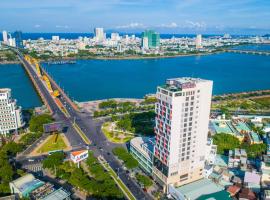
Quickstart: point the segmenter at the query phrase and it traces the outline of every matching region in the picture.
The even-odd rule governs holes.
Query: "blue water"
[[[160,59],[130,60],[78,60],[76,64],[54,65],[43,65],[60,85],[74,100],[83,101],[119,97],[126,97],[141,98],[146,94],[155,92],[157,85],[163,84],[167,78],[190,76],[214,80],[214,86],[213,93],[218,94],[263,89],[270,89],[270,56],[264,56],[226,53],[213,55],[203,56],[195,56]],[[14,97],[18,99],[18,103],[25,108],[39,106],[41,103],[39,99],[23,69],[20,65],[0,65],[0,87],[11,87]]]
[[[214,80],[214,86],[213,93],[217,94],[263,89],[270,89],[270,56],[259,56],[228,53],[218,54],[206,56],[194,56],[162,59],[128,60],[80,60],[75,64],[45,66],[55,79],[67,91],[71,97],[78,101],[83,101],[116,97],[129,97],[140,98],[149,93],[154,93],[157,85],[163,84],[167,78],[187,76],[197,77]]]
[[[246,50],[257,51],[261,51],[270,52],[270,44],[266,44],[262,45],[261,44],[259,45],[243,45],[234,47],[233,49],[242,50]]]
[[[5,65],[0,65],[0,88],[11,88],[12,90],[12,97],[16,98],[18,102],[18,105],[22,106],[24,109],[31,108],[42,105],[40,100],[35,91],[30,80],[21,65],[17,64],[9,64]]]

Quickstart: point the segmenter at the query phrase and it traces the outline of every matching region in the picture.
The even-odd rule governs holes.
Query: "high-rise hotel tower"
[[[155,179],[165,186],[172,184],[175,186],[180,186],[203,178],[203,171],[205,159],[205,150],[207,143],[208,127],[210,111],[213,81],[194,78],[176,78],[174,79],[168,79],[165,85],[157,87],[157,97],[158,101],[155,108],[156,114],[155,127],[156,141],[154,151],[154,166],[153,171]]]

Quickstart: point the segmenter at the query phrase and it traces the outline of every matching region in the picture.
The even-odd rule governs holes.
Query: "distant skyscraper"
[[[6,89],[0,89],[0,134],[7,134],[11,132],[16,130],[21,127],[25,125],[24,124],[21,111],[21,107],[18,107],[16,104],[16,100],[12,99],[11,96],[11,89],[10,89],[4,88]]]
[[[203,48],[202,47],[202,36],[203,35],[199,34],[196,36],[195,43],[197,49]]]
[[[155,32],[152,30],[147,30],[142,33],[142,45],[143,49],[145,47],[146,49],[146,47],[150,49],[158,48],[160,45],[160,37],[159,33]],[[147,44],[144,43],[148,42],[147,43]]]
[[[6,44],[8,44],[8,35],[7,31],[4,30],[2,33],[3,37],[3,42]]]
[[[173,79],[168,79],[165,85],[157,87],[157,97],[158,101],[155,110],[156,113],[155,126],[156,141],[154,151],[154,162],[153,173],[156,180],[166,187],[170,184],[177,186],[183,185],[203,178],[203,172],[205,160],[205,150],[207,146],[207,139],[211,100],[212,90],[212,81],[193,78],[177,78]]]
[[[94,29],[95,37],[96,42],[103,42],[106,38],[103,28],[96,28]]]
[[[21,48],[23,48],[23,44],[22,33],[21,31],[15,31],[14,34],[15,41],[16,47]]]
[[[16,42],[15,38],[10,37],[8,40],[8,45],[14,47],[16,47]]]
[[[111,40],[114,41],[119,41],[120,39],[119,33],[111,33]]]

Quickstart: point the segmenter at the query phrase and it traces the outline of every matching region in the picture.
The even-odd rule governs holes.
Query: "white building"
[[[94,29],[95,37],[95,41],[98,42],[103,42],[106,38],[106,36],[104,32],[103,28],[96,28]]]
[[[60,37],[58,36],[52,36],[52,40],[55,41],[59,41],[60,39]]]
[[[0,134],[7,134],[13,131],[15,131],[19,128],[24,126],[24,124],[22,116],[21,107],[16,106],[16,100],[12,99],[11,96],[11,89],[0,89]]]
[[[119,41],[120,39],[119,33],[111,33],[111,40],[114,41]]]
[[[196,37],[195,43],[196,47],[196,49],[198,49],[202,48],[202,35],[200,34],[199,33]]]
[[[4,44],[8,44],[8,35],[7,31],[4,30],[2,33],[3,37],[3,42]]]
[[[175,186],[183,185],[203,178],[203,171],[205,163],[205,151],[207,144],[208,127],[213,83],[212,81],[195,78],[177,78],[173,79],[168,79],[165,85],[157,87],[157,97],[158,101],[155,108],[156,114],[156,124],[155,126],[156,142],[154,150],[154,163],[153,172],[155,179],[165,186],[172,184]]]
[[[9,46],[16,47],[16,42],[15,38],[11,38],[11,37],[8,39],[8,43],[7,43]]]
[[[148,38],[147,37],[143,37],[142,40],[142,48],[146,50],[147,49],[149,49],[148,42]]]
[[[206,147],[205,152],[206,154],[205,159],[207,164],[209,165],[213,165],[216,159],[217,151],[217,145],[215,145],[213,144],[213,140],[212,138],[208,138]]]
[[[70,157],[70,158],[74,164],[77,164],[79,168],[79,163],[83,160],[87,159],[88,157],[88,150],[78,150],[80,151],[75,151],[71,152]]]

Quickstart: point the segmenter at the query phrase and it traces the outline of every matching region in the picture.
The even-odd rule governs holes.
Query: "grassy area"
[[[129,134],[124,134],[124,132],[120,134],[120,133],[112,131],[110,131],[110,127],[112,123],[111,122],[108,122],[104,123],[102,127],[102,131],[106,137],[110,142],[119,143],[125,143],[129,141],[133,138],[134,138],[134,136]]]
[[[260,98],[257,98],[253,99],[253,101],[261,105],[263,108],[270,109],[270,97],[264,97]]]
[[[0,62],[3,61],[18,61],[18,59],[16,55],[13,51],[6,49],[4,50],[0,50]]]
[[[217,103],[213,103],[212,105],[212,109],[216,109],[232,111],[242,110],[251,111],[249,112],[257,111],[266,110],[270,109],[270,97],[264,97],[245,99],[240,99],[240,96],[239,99],[225,100],[223,100]]]
[[[63,138],[65,136],[55,134],[50,136],[49,137],[45,143],[39,148],[37,152],[40,153],[46,153],[50,151],[59,150],[65,150],[63,149],[67,148],[67,144],[65,142]]]

